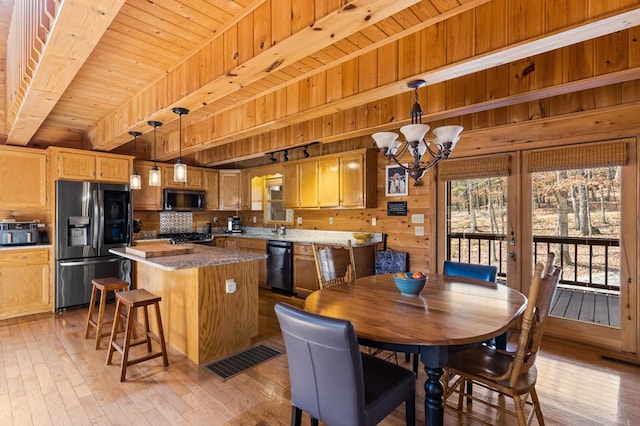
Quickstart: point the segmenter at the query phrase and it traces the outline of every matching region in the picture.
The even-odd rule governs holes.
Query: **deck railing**
[[[619,291],[619,274],[620,244],[619,239],[603,238],[539,236],[533,236],[533,251],[534,263],[539,261],[544,262],[548,252],[552,251],[556,253],[555,263],[563,267],[563,274],[560,283],[566,285],[587,288],[597,290]],[[494,265],[498,267],[498,277],[506,277],[506,267],[510,252],[507,235],[503,234],[475,233],[451,233],[447,240],[447,249],[451,260],[462,262]]]

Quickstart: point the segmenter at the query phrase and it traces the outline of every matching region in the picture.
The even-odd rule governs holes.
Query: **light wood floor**
[[[170,349],[170,365],[165,370],[158,359],[129,367],[127,382],[119,383],[119,365],[105,366],[107,337],[101,350],[95,351],[92,340],[83,339],[86,309],[79,309],[57,314],[45,314],[0,321],[0,425],[92,424],[213,425],[285,425],[289,423],[290,413],[287,362],[286,356],[280,356],[233,378],[223,382],[174,351]],[[538,358],[539,380],[537,387],[547,425],[619,425],[640,424],[640,369],[629,365],[601,360],[597,353],[551,341],[544,344],[542,356]],[[260,340],[282,349],[282,341],[273,312],[274,302],[286,299],[299,305],[301,301],[265,292],[260,295]],[[422,422],[424,415],[422,405],[424,375],[420,374],[418,392],[418,419]],[[400,407],[382,425],[403,425],[404,414]],[[445,414],[447,424],[459,424],[455,417],[448,409]],[[490,423],[510,425],[513,421],[495,417]],[[302,424],[309,424],[309,418],[305,416]]]

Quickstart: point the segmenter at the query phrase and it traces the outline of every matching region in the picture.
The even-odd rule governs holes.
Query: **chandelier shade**
[[[418,186],[422,177],[427,170],[433,167],[440,161],[448,158],[460,137],[463,127],[455,125],[449,125],[436,128],[432,131],[435,136],[431,144],[425,138],[430,129],[429,125],[421,123],[422,111],[418,101],[418,89],[426,85],[425,80],[413,80],[408,83],[408,87],[415,90],[415,100],[411,112],[411,124],[401,126],[400,131],[406,140],[405,144],[398,140],[399,135],[394,132],[378,132],[371,135],[380,150],[389,162],[393,161],[406,170],[411,178],[414,179],[414,186]],[[401,160],[408,151],[414,160],[405,165]]]

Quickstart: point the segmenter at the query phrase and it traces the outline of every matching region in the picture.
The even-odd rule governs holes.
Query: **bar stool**
[[[127,282],[115,277],[106,277],[92,280],[92,292],[91,297],[85,330],[85,339],[89,338],[90,329],[94,327],[96,332],[95,339],[95,349],[100,349],[101,338],[110,335],[110,331],[102,332],[102,326],[112,321],[104,321],[104,315],[107,296],[109,291],[119,292],[127,290],[129,285]],[[97,321],[93,319],[98,290],[101,292]]]
[[[126,376],[126,371],[128,366],[162,356],[164,366],[168,367],[168,359],[161,318],[159,304],[161,297],[153,294],[144,289],[133,290],[116,293],[116,315],[114,319],[109,346],[107,361],[107,366],[111,363],[114,350],[116,350],[122,355],[121,364],[121,371],[120,382],[124,381]],[[131,341],[134,329],[134,316],[136,308],[144,308],[144,338],[136,341]],[[147,347],[147,354],[135,359],[129,360],[129,352],[131,347],[146,343]],[[158,333],[157,335],[150,331],[148,308],[149,305],[154,305],[156,314]],[[122,345],[117,344],[116,340],[119,329],[120,322],[122,317],[126,318],[126,324],[124,338]],[[152,352],[151,339],[160,344],[161,348],[160,352]],[[125,313],[120,312],[123,305],[125,308]]]

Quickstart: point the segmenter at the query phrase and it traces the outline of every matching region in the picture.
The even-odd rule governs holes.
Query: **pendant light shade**
[[[187,165],[182,163],[181,153],[182,135],[182,116],[188,114],[189,110],[184,108],[176,107],[171,110],[180,116],[179,139],[179,157],[174,167],[174,181],[176,182],[187,183]]]
[[[137,154],[137,139],[142,133],[135,131],[130,131],[129,134],[134,137],[134,168],[133,172],[130,176],[130,188],[133,190],[137,189],[141,189],[141,178],[137,171],[135,164],[135,158]]]
[[[156,163],[157,149],[156,150],[157,138],[156,140],[157,134],[157,127],[162,126],[163,122],[153,121],[148,121],[148,124],[154,128],[154,163],[152,168],[149,172],[149,186],[157,187],[161,186],[161,172],[158,167]]]

